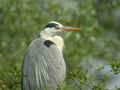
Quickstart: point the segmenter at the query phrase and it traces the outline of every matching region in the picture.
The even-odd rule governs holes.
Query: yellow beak
[[[61,27],[61,30],[66,31],[79,31],[80,29],[81,28],[76,28],[72,27],[68,28],[70,27]]]

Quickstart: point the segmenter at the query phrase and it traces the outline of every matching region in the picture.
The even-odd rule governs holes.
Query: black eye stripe
[[[56,27],[58,25],[54,23],[50,23],[46,25],[45,28],[48,27],[53,28],[51,27]]]

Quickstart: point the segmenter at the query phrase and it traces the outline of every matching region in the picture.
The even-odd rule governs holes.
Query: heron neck
[[[41,39],[42,38],[46,40],[49,40],[55,43],[58,49],[62,52],[62,51],[64,47],[64,41],[62,37],[57,35],[53,36],[47,35],[41,35]]]

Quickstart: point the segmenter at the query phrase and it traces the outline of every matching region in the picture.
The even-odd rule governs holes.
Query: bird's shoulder
[[[26,53],[27,54],[31,55],[30,56],[34,54],[34,58],[36,55],[42,56],[46,56],[45,55],[50,57],[50,54],[52,57],[52,55],[56,56],[60,56],[61,58],[61,53],[59,49],[57,47],[55,43],[49,40],[47,40],[40,38],[36,38],[38,39],[33,40],[29,46]]]
[[[36,38],[38,39],[33,40],[29,46],[30,48],[33,47],[41,47],[44,48],[42,47],[46,48],[44,47],[49,48],[52,46],[52,47],[56,47],[56,44],[50,40],[46,40],[41,38]]]

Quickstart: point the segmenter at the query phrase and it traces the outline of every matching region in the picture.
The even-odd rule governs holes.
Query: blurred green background
[[[20,90],[21,68],[21,64],[25,53],[28,46],[32,40],[39,36],[40,30],[50,21],[54,20],[68,26],[80,27],[82,31],[78,32],[73,32],[65,33],[63,36],[65,40],[64,57],[66,61],[67,67],[67,75],[64,86],[61,90],[120,90],[120,0],[0,0],[0,90]]]

